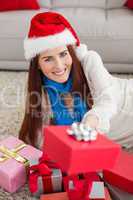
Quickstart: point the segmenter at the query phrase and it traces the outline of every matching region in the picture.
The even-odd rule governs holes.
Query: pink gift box
[[[1,187],[7,191],[12,193],[19,189],[20,187],[24,185],[27,179],[27,174],[26,169],[29,167],[25,167],[24,164],[21,163],[17,161],[13,158],[10,158],[4,161],[0,161],[0,187]],[[31,164],[36,161],[41,157],[42,153],[41,151],[29,145],[27,145],[27,146],[17,152],[19,155],[27,159],[28,159],[29,163]],[[11,136],[1,141],[0,142],[0,147],[3,146],[11,150],[14,148],[16,148],[16,146],[23,143],[22,141],[17,138]],[[2,158],[4,154],[0,152],[0,159]]]
[[[104,180],[108,183],[117,187],[122,190],[126,192],[131,193],[133,194],[133,153],[130,153],[123,151],[122,150],[115,165],[112,169],[108,170],[104,170],[103,173]]]
[[[45,140],[44,141],[44,152],[53,160],[58,163],[58,164],[64,172],[66,172],[69,174],[74,174],[87,172],[94,171],[99,171],[103,169],[108,169],[113,167],[115,163],[121,148],[120,149],[120,145],[119,145],[114,142],[110,140],[105,136],[99,134],[96,141],[89,142],[79,141],[75,140],[72,136],[69,136],[66,130],[71,127],[67,126],[46,126],[48,127],[44,127]]]

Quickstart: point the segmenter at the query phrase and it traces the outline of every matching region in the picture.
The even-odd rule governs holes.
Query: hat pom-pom
[[[87,45],[83,44],[78,45],[80,46],[76,46],[75,51],[77,58],[81,61],[82,61],[84,57],[87,53],[88,52]]]

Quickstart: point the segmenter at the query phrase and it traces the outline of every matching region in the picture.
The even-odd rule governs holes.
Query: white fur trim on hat
[[[75,48],[75,52],[77,57],[81,62],[82,60],[87,53],[88,52],[87,45],[83,44],[80,44],[80,46],[76,46]]]
[[[31,38],[25,38],[24,43],[25,58],[28,60],[34,57],[38,54],[44,51],[49,49],[54,48],[65,45],[74,44],[76,44],[76,39],[71,32],[67,29],[66,29],[60,33],[48,36],[41,37],[35,38],[29,39]]]

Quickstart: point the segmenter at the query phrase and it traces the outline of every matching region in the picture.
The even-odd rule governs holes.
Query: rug
[[[0,71],[0,140],[10,135],[17,136],[24,116],[25,106],[25,97],[27,81],[27,72],[18,72]],[[0,189],[0,200],[34,200],[38,199],[31,196],[29,191],[27,185],[23,186],[20,190],[13,194],[10,194],[6,192],[2,189]],[[123,75],[115,74],[115,76],[125,78],[132,78],[133,76],[133,75]]]
[[[27,74],[26,72],[2,72],[1,70],[0,75],[0,140],[10,135],[17,136],[23,119],[24,111],[25,91],[26,86]],[[32,197],[29,192],[27,184],[25,186],[19,189],[16,193],[12,194],[9,193],[0,188],[0,200],[36,200],[36,198]]]

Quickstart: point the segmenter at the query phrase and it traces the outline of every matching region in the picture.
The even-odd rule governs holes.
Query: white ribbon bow
[[[74,136],[76,139],[76,140],[80,141],[84,140],[82,141],[93,141],[97,139],[97,134],[98,134],[96,130],[92,128],[87,126],[87,127],[82,123],[73,123],[71,127],[72,128],[67,130],[68,135]]]

